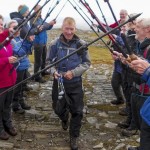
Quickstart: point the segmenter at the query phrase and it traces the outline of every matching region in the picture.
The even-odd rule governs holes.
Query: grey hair
[[[128,14],[128,11],[126,9],[122,9],[121,8],[120,13],[122,12]]]
[[[139,18],[138,20],[137,18],[137,23],[140,23],[142,25],[140,26],[146,27],[150,27],[150,18]]]
[[[18,26],[18,22],[15,20],[11,20],[9,23],[8,21],[7,28],[10,28],[11,24],[16,23]]]

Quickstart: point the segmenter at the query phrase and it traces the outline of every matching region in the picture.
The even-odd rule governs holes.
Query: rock
[[[96,149],[103,148],[103,143],[99,143],[99,144],[93,147],[93,149]]]
[[[115,129],[117,125],[116,123],[113,123],[109,121],[107,121],[107,124],[106,122],[105,127],[113,129],[114,128]]]
[[[95,117],[88,117],[86,118],[88,122],[89,123],[93,125],[96,124],[97,120],[97,118]]]
[[[119,150],[124,147],[125,147],[125,144],[124,143],[120,143],[114,150]]]
[[[9,150],[9,149],[13,149],[14,145],[14,144],[10,142],[0,141],[0,148],[3,148]]]

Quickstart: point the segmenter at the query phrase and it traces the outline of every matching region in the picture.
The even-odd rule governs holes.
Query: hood
[[[10,12],[10,18],[13,19],[20,18],[18,19],[23,19],[23,17],[20,13],[16,12],[12,12],[11,14]]]

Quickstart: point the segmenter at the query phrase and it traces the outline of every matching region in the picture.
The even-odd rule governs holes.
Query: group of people
[[[30,108],[32,107],[26,104],[25,99],[24,91],[30,91],[29,87],[27,86],[27,82],[22,81],[31,76],[27,69],[30,67],[30,61],[28,57],[32,52],[33,46],[35,55],[34,65],[34,71],[35,75],[41,69],[45,68],[47,51],[46,47],[47,39],[47,35],[46,30],[50,30],[57,21],[53,20],[48,23],[42,20],[41,14],[40,5],[37,5],[34,9],[34,13],[39,12],[31,18],[34,20],[29,20],[30,14],[28,6],[23,4],[18,7],[18,11],[10,13],[11,20],[4,29],[4,19],[2,15],[0,15],[0,40],[1,44],[0,57],[0,68],[1,72],[0,87],[0,93],[1,91],[0,98],[1,102],[0,109],[0,139],[5,140],[9,139],[9,134],[14,136],[18,134],[15,128],[12,123],[11,113],[11,109],[16,113],[21,114],[25,113],[25,109],[26,110],[32,109]],[[42,79],[41,74],[44,75],[48,72],[43,72],[34,77],[34,81],[41,83],[46,82]],[[18,84],[14,90],[11,89],[11,87]]]
[[[129,147],[128,150],[150,150],[149,137],[150,133],[149,132],[149,115],[148,117],[150,111],[148,105],[150,93],[149,78],[150,44],[150,18],[138,18],[122,26],[119,30],[115,30],[112,34],[114,41],[110,44],[113,49],[112,57],[114,60],[114,68],[111,83],[116,99],[111,101],[111,104],[116,105],[126,104],[124,108],[119,111],[119,115],[127,116],[127,118],[121,122],[118,123],[118,127],[122,128],[121,134],[128,137],[136,134],[139,129],[140,133],[140,147]],[[129,17],[132,17],[137,14],[130,14],[129,16],[127,10],[122,9],[120,12],[120,20],[108,26],[106,24],[98,25],[93,24],[104,32],[102,26],[109,30],[110,30],[116,27],[120,24],[128,20]],[[128,57],[127,59],[124,54],[125,52]]]
[[[150,133],[149,132],[149,126],[147,122],[148,114],[148,108],[147,111],[147,116],[141,112],[145,112],[145,108],[143,104],[149,100],[150,92],[150,87],[148,83],[149,78],[149,74],[150,48],[150,18],[138,18],[133,21],[128,23],[124,26],[121,27],[119,34],[115,34],[114,37],[116,42],[112,46],[114,50],[112,56],[114,60],[114,69],[112,77],[112,87],[116,96],[117,100],[111,101],[112,104],[117,105],[121,104],[126,103],[125,108],[120,111],[119,113],[127,116],[126,120],[118,123],[118,126],[123,129],[121,133],[125,136],[131,136],[137,133],[138,129],[140,132],[140,147],[129,147],[128,150],[150,150],[149,137]],[[136,14],[127,15],[126,11],[124,11],[125,17],[131,17]],[[122,48],[121,50],[116,47],[116,43]],[[124,54],[120,51],[125,51],[123,52],[127,54],[128,58],[126,58]],[[120,15],[122,11],[121,9]]]
[[[88,51],[88,47],[82,46],[87,43],[76,35],[76,21],[71,17],[67,17],[63,20],[62,27],[62,33],[59,37],[52,41],[49,47],[49,51],[47,54],[47,30],[53,29],[52,28],[56,22],[56,19],[46,23],[41,15],[42,12],[40,4],[34,8],[35,15],[31,20],[27,20],[30,14],[28,6],[24,5],[20,5],[17,12],[10,13],[10,18],[12,19],[8,24],[6,29],[4,29],[4,21],[3,16],[0,15],[0,43],[2,43],[0,50],[0,69],[1,73],[0,77],[0,139],[5,140],[9,139],[9,135],[15,136],[17,135],[17,131],[13,124],[11,116],[11,108],[15,113],[23,114],[27,110],[31,109],[31,107],[25,103],[24,90],[28,89],[27,83],[20,84],[21,82],[30,76],[28,70],[30,63],[28,55],[32,54],[32,49],[34,49],[34,73],[35,75],[33,79],[37,82],[42,83],[46,82],[43,78],[43,76],[52,74],[54,78],[52,89],[52,105],[55,112],[60,117],[62,128],[66,131],[69,126],[70,144],[71,150],[78,150],[78,138],[80,134],[80,130],[82,123],[84,102],[83,101],[83,95],[82,74],[90,67],[91,63]],[[116,42],[111,45],[114,50],[112,54],[114,61],[114,69],[111,84],[117,99],[117,100],[110,102],[115,105],[126,103],[126,107],[121,111],[125,111],[127,115],[127,119],[125,121],[118,123],[118,127],[125,128],[122,133],[124,133],[135,130],[140,130],[140,147],[129,147],[128,150],[150,150],[149,137],[150,133],[149,132],[150,127],[149,124],[150,120],[143,112],[148,111],[143,105],[148,102],[150,94],[150,80],[149,82],[150,66],[149,62],[150,60],[150,18],[144,18],[140,19],[137,19],[122,26],[120,30],[112,34]],[[106,29],[114,28],[128,19],[128,14],[126,10],[120,10],[120,20],[117,22],[107,27],[103,24]],[[52,64],[68,55],[69,57],[61,61],[51,68],[51,72],[45,71],[38,73],[38,72],[46,67],[46,55],[50,63]],[[116,45],[116,44],[128,55],[128,59],[124,57]],[[13,90],[8,90],[16,84],[19,84],[16,88]],[[16,30],[18,26],[23,24],[22,29]],[[132,17],[133,13],[129,16]]]
[[[31,79],[37,82],[42,83],[46,82],[42,77],[45,75],[51,75],[47,70],[43,71],[39,74],[39,71],[45,68],[46,64],[46,57],[48,53],[49,55],[49,62],[52,63],[67,55],[71,55],[71,56],[57,64],[55,67],[51,68],[51,73],[54,77],[53,88],[52,94],[53,106],[55,113],[59,116],[62,121],[62,129],[67,130],[69,126],[70,140],[70,145],[72,150],[78,150],[77,139],[79,136],[81,125],[81,121],[83,117],[83,109],[84,105],[83,100],[82,74],[89,68],[91,63],[87,49],[88,48],[84,48],[74,54],[71,54],[86,43],[82,40],[75,34],[76,30],[76,24],[75,20],[71,17],[66,17],[62,24],[62,34],[55,40],[51,44],[49,54],[47,51],[47,33],[46,31],[51,29],[56,22],[56,19],[49,22],[45,22],[41,15],[42,10],[40,5],[38,5],[34,8],[35,16],[33,16],[31,20],[27,20],[30,14],[28,6],[24,5],[20,5],[17,12],[10,13],[10,17],[12,20],[8,23],[7,28],[4,28],[4,20],[2,16],[0,16],[0,42],[2,43],[0,53],[0,69],[1,73],[0,84],[0,137],[1,140],[9,140],[9,135],[13,136],[17,136],[17,131],[13,124],[11,113],[11,109],[16,113],[23,114],[27,110],[31,109],[31,107],[25,103],[24,92],[26,90],[28,90],[27,82],[22,82],[27,78],[31,76]],[[33,79],[28,70],[30,65],[30,61],[28,57],[32,53],[32,49],[34,49],[34,74]],[[61,91],[59,90],[60,80],[61,82]],[[58,95],[60,94],[61,93],[61,102]],[[58,111],[58,105],[62,107]],[[17,84],[13,91],[12,87]],[[69,111],[71,114],[71,119],[69,116]],[[22,26],[20,30],[19,26]]]

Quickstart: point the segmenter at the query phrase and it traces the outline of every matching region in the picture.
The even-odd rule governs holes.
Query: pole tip
[[[128,21],[131,22],[141,15],[143,13],[140,13],[132,17],[130,17]]]

